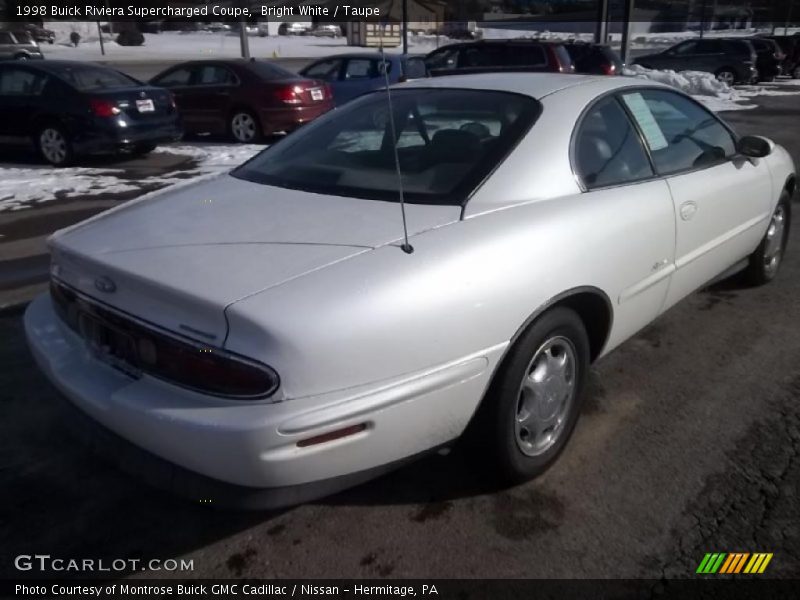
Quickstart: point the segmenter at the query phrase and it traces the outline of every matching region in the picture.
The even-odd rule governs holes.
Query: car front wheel
[[[504,483],[517,483],[529,480],[541,474],[553,463],[565,446],[573,430],[579,414],[581,395],[589,366],[589,341],[583,322],[573,310],[557,307],[540,316],[520,337],[506,358],[490,390],[484,415],[479,415],[486,427],[481,437],[488,442],[492,462]]]
[[[45,161],[54,166],[59,167],[69,166],[74,159],[74,154],[70,140],[68,136],[60,126],[54,125],[47,125],[42,128],[37,135],[36,140],[36,145],[40,155]]]
[[[749,262],[746,272],[746,278],[751,285],[762,285],[774,280],[780,267],[788,241],[791,217],[791,205],[789,192],[784,191],[772,215],[766,232],[756,251],[749,258]]]
[[[732,69],[725,68],[718,70],[715,74],[717,80],[731,86],[735,84],[736,78],[736,73]]]

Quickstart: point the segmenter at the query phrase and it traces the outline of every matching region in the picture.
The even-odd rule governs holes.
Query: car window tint
[[[722,51],[728,52],[733,54],[749,56],[752,54],[752,46],[748,42],[744,41],[729,40],[724,42],[723,43],[726,48]]]
[[[311,78],[319,79],[325,81],[332,81],[338,79],[339,73],[341,66],[341,60],[325,60],[311,66],[303,72],[304,76]]]
[[[507,66],[509,59],[506,47],[501,45],[490,46],[474,46],[465,48],[462,55],[460,66],[467,67],[484,67]]]
[[[46,79],[44,75],[21,69],[11,67],[3,69],[0,73],[0,95],[17,96],[33,96],[40,95],[44,87]]]
[[[657,170],[664,175],[718,164],[733,156],[736,152],[734,138],[727,128],[709,111],[687,98],[669,91],[647,90],[640,93],[665,142],[654,148],[651,142],[651,154]],[[645,131],[645,139],[650,139]]]
[[[58,77],[80,91],[88,91],[125,88],[141,85],[136,81],[117,71],[110,69],[85,65],[87,66],[67,66],[51,67]]]
[[[608,97],[595,104],[581,121],[575,141],[575,152],[576,170],[587,188],[591,188],[621,184],[646,178],[652,176],[653,172],[638,134],[632,125],[626,113],[615,98]]]
[[[712,54],[721,52],[722,50],[717,42],[712,40],[701,40],[696,43],[695,48],[693,52],[697,54]]]
[[[395,142],[389,118],[389,107],[384,93],[370,94],[347,104],[304,127],[235,171],[235,176],[262,184],[304,190],[322,194],[397,202],[399,198],[395,154],[397,148],[406,202],[412,203],[461,205],[471,192],[499,163],[528,130],[539,112],[539,104],[534,98],[503,92],[480,90],[408,88],[392,92],[393,119],[398,136]]]
[[[376,68],[374,70],[374,61],[370,59],[349,59],[346,64],[345,71],[345,79],[349,80],[356,79],[366,79],[377,76]]]
[[[0,31],[0,44],[7,45],[14,44],[15,42],[10,33]]]
[[[432,52],[425,60],[428,70],[455,68],[457,65],[457,59],[459,51],[459,48],[445,48]]]
[[[532,44],[518,44],[509,47],[509,57],[508,64],[516,66],[543,66],[547,65],[547,58],[544,50],[540,45]]]
[[[697,43],[693,41],[688,41],[690,42],[685,42],[678,45],[673,49],[674,53],[678,55],[685,55],[692,54],[696,53]]]
[[[202,85],[226,85],[233,84],[237,81],[235,75],[228,69],[224,67],[216,65],[205,65],[198,70],[197,84]]]
[[[161,86],[184,86],[189,84],[191,77],[191,70],[187,68],[181,68],[170,72],[154,80],[154,84]]]
[[[405,64],[405,76],[410,79],[423,78],[427,76],[427,69],[424,60],[420,58],[409,58]]]

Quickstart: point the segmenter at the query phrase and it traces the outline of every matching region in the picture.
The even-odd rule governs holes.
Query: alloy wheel
[[[256,138],[257,132],[257,125],[254,118],[249,113],[236,113],[232,119],[231,124],[231,130],[236,140],[242,142],[249,142]]]
[[[67,142],[63,135],[59,130],[52,128],[45,128],[40,134],[39,138],[41,151],[45,159],[49,162],[56,165],[65,162],[68,153]]]
[[[735,75],[732,71],[724,70],[719,72],[716,76],[717,80],[728,85],[733,85],[735,81]]]
[[[565,431],[567,418],[576,394],[576,381],[577,355],[574,344],[565,337],[558,336],[546,340],[535,353],[527,368],[519,390],[515,427],[517,445],[522,453],[528,456],[538,456],[544,453],[554,445]]]

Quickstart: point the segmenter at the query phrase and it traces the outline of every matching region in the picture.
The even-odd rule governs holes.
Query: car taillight
[[[616,66],[612,63],[607,63],[602,66],[603,72],[607,75],[614,75],[616,72]]]
[[[112,117],[121,114],[121,111],[118,106],[114,102],[102,99],[90,99],[90,105],[93,113],[99,117]]]
[[[294,85],[292,86],[287,86],[279,88],[275,91],[275,95],[278,100],[286,104],[300,104],[303,100],[299,97],[304,91],[302,87]]]
[[[324,98],[327,99],[331,99],[333,96],[333,92],[331,86],[327,83],[326,82],[323,86],[324,92]]]

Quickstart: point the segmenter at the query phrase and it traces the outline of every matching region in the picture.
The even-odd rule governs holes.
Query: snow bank
[[[47,166],[23,168],[0,165],[0,212],[25,210],[53,200],[124,193],[139,190],[164,189],[197,181],[223,173],[240,164],[266,147],[259,145],[198,144],[194,145],[168,145],[157,148],[154,152],[177,154],[191,157],[195,161],[188,170],[181,169],[158,176],[151,176],[141,179],[132,179],[124,169],[76,167],[57,169]]]

